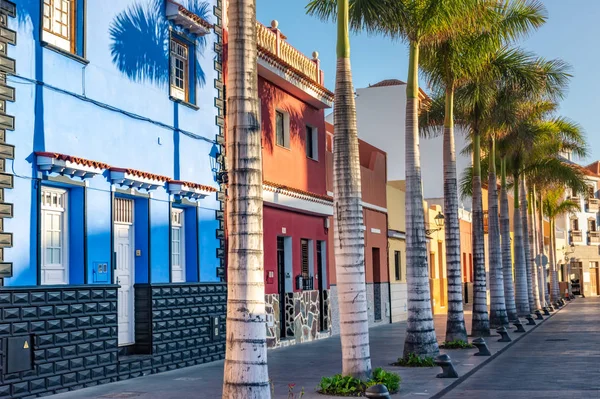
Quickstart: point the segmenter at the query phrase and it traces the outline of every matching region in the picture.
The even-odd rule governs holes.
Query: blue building
[[[221,183],[224,93],[222,77],[222,0],[19,0],[15,2],[0,0],[0,269],[0,358],[0,397],[20,397],[75,389],[224,358],[225,305],[223,208],[224,187]]]

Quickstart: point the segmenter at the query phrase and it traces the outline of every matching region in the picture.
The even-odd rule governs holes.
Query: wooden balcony
[[[582,231],[578,230],[571,230],[570,235],[570,241],[573,243],[578,243],[582,242]]]
[[[593,198],[587,198],[586,201],[586,206],[587,212],[598,212],[599,210],[599,199]]]
[[[600,231],[589,231],[588,234],[588,244],[595,244],[600,243]]]

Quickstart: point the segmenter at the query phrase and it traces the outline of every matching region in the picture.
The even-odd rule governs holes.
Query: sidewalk
[[[207,364],[104,385],[54,396],[57,399],[125,398],[154,399],[220,398],[222,390],[223,361]],[[295,392],[299,392],[303,386],[305,390],[305,398],[328,398],[315,392],[315,388],[322,376],[330,376],[341,371],[341,351],[339,335],[330,338],[304,344],[268,351],[269,373],[274,385],[275,398],[287,398],[288,384],[296,384]],[[414,368],[392,367],[390,363],[395,362],[402,354],[406,324],[403,322],[372,328],[370,332],[372,367],[383,367],[388,370],[397,372],[402,378],[400,394],[392,397],[413,397],[428,398],[452,384],[456,384],[457,379],[439,379],[434,377],[441,371],[438,367],[430,368]],[[463,376],[491,358],[473,356],[476,350],[441,350],[442,354],[447,352],[452,359],[459,376]],[[439,315],[434,317],[438,342],[444,342],[446,315]],[[485,340],[493,354],[505,348],[510,344],[497,342],[498,336],[493,336]],[[510,332],[513,343],[525,335]],[[467,330],[470,330],[471,313],[466,313]],[[525,326],[527,331],[538,326]]]

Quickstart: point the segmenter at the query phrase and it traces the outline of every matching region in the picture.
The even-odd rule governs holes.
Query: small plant
[[[303,387],[302,386],[301,391],[297,397],[295,393],[294,392],[294,388],[296,384],[288,384],[288,399],[300,399],[304,396],[305,392]]]
[[[407,357],[399,358],[397,362],[391,365],[397,366],[406,367],[435,367],[434,359],[431,357],[420,357],[414,353],[410,353]]]
[[[354,397],[363,396],[367,388],[374,385],[381,384],[385,385],[390,393],[396,393],[399,389],[401,380],[400,376],[392,372],[385,371],[381,368],[377,368],[373,370],[371,378],[365,382],[350,376],[343,377],[340,373],[331,377],[323,377],[317,387],[318,393],[339,396],[349,396]]]
[[[456,341],[443,342],[440,346],[440,348],[447,349],[465,349],[474,348],[475,346],[467,342],[460,340],[454,340]]]
[[[391,372],[386,371],[381,368],[375,368],[373,372],[371,379],[365,384],[367,388],[374,385],[381,384],[385,385],[388,390],[391,394],[398,392],[400,386],[401,378],[398,374]]]
[[[350,376],[343,377],[341,374],[337,374],[332,377],[323,377],[317,387],[318,391],[323,394],[329,394],[341,396],[361,396],[365,389],[365,384],[358,379]]]

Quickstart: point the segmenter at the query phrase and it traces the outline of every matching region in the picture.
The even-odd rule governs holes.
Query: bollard
[[[544,320],[543,315],[542,317],[542,312],[539,310],[535,310],[535,314],[537,319],[540,320]]]
[[[477,338],[472,341],[472,343],[479,351],[473,355],[477,356],[491,356],[491,353],[484,339],[482,338]]]
[[[368,388],[365,392],[365,397],[368,398],[390,399],[390,394],[386,386],[382,384],[377,384],[379,385],[374,385]]]
[[[566,301],[571,301],[570,295],[569,297],[568,294],[565,298]]]
[[[447,354],[443,354],[438,356],[434,359],[435,364],[442,368],[442,373],[436,375],[437,378],[458,378],[458,375],[454,367],[450,358]]]
[[[522,333],[526,332],[526,331],[523,326],[519,319],[518,321],[513,322],[513,324],[517,329],[514,331],[518,333]],[[528,317],[531,317],[529,314]]]
[[[556,303],[555,301],[554,308],[556,309],[560,309],[562,306],[558,300]]]
[[[545,316],[550,316],[550,313],[548,307],[544,307],[543,310]]]
[[[564,299],[562,298],[559,300],[561,305],[564,306],[565,306],[566,303]]]
[[[536,325],[536,323],[533,317],[531,316],[533,315],[530,315],[526,316],[526,318],[528,321],[527,325]],[[541,312],[540,315],[541,317]],[[538,310],[537,312],[539,312]]]
[[[498,340],[498,342],[511,342],[512,340],[509,336],[507,331],[506,328],[502,327],[499,327],[496,331],[500,336],[501,334],[501,339]]]
[[[549,312],[553,312],[554,310],[553,306],[551,305],[553,304],[548,304],[548,306],[546,307]]]

